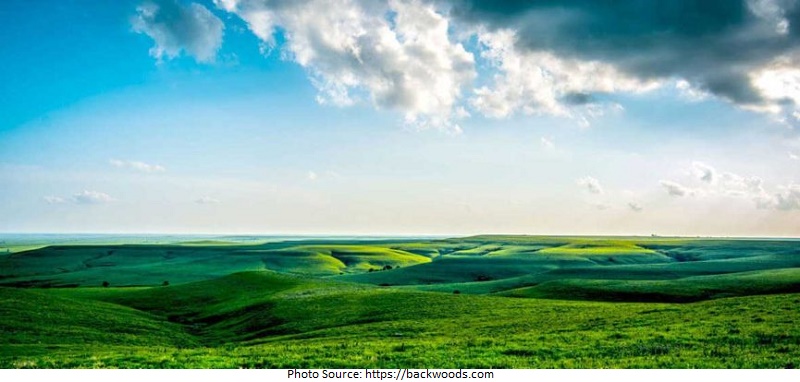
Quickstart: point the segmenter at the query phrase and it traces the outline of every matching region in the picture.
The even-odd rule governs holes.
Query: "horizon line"
[[[268,238],[273,237],[336,238],[356,237],[363,238],[465,238],[479,236],[509,236],[550,237],[585,237],[616,238],[621,237],[666,238],[705,239],[791,239],[800,240],[800,236],[747,236],[725,235],[705,235],[641,234],[568,234],[504,233],[457,233],[449,234],[427,233],[415,233],[411,234],[405,233],[272,233],[250,232],[243,233],[221,232],[217,233],[201,232],[40,232],[22,232],[0,231],[0,235],[65,235],[130,236],[190,236],[223,237],[251,236]]]

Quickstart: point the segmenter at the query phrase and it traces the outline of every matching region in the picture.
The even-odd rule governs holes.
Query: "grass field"
[[[154,244],[135,239],[106,243],[60,242],[25,251],[0,254],[0,368],[159,367],[371,368],[375,367],[486,368],[775,368],[796,367],[800,348],[800,240],[479,236],[453,239],[397,239],[363,240],[347,238],[281,240],[221,238],[179,238]]]

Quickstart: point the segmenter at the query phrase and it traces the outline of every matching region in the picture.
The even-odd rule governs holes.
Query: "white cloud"
[[[470,101],[473,107],[488,117],[501,118],[507,117],[519,112],[528,115],[553,115],[575,118],[581,125],[588,125],[590,119],[599,117],[609,112],[621,111],[622,107],[617,104],[604,105],[593,98],[599,93],[627,92],[631,93],[644,92],[655,88],[659,85],[654,82],[645,82],[626,76],[610,65],[597,61],[582,61],[560,57],[545,51],[535,51],[523,52],[516,48],[516,35],[514,31],[506,29],[492,32],[480,32],[477,36],[482,47],[481,56],[489,62],[498,73],[494,75],[492,84],[475,89],[474,95]]]
[[[775,101],[786,99],[792,100],[795,104],[800,103],[800,71],[797,67],[794,59],[790,57],[782,57],[777,59],[769,65],[751,74],[754,84],[761,92],[765,96]],[[773,111],[778,111],[776,107]]]
[[[115,200],[115,199],[105,193],[96,191],[84,190],[84,191],[77,193],[72,196],[72,200],[78,204],[101,204],[111,202]]]
[[[663,31],[649,29],[648,23],[631,27],[643,33],[629,36],[633,44],[642,44],[643,50],[620,49],[616,34],[580,35],[589,22],[602,24],[613,9],[631,10],[627,3],[599,5],[584,1],[565,6],[551,15],[551,8],[533,3],[510,8],[504,17],[487,17],[490,13],[472,12],[468,1],[405,0],[213,0],[218,8],[242,18],[259,41],[265,55],[277,49],[283,58],[304,67],[317,91],[317,102],[341,107],[370,102],[375,108],[402,112],[405,122],[418,128],[438,128],[460,133],[458,120],[476,112],[492,118],[505,118],[516,114],[561,116],[573,119],[581,126],[589,126],[594,119],[623,110],[622,106],[606,99],[607,94],[642,93],[664,86],[674,86],[690,102],[716,97],[746,109],[768,113],[785,122],[800,126],[800,52],[787,40],[794,3],[786,0],[747,0],[748,17],[730,21],[730,28],[708,36],[710,40],[652,39]],[[223,41],[224,23],[205,7],[187,0],[148,0],[139,6],[131,22],[135,31],[148,35],[156,42],[150,54],[159,59],[178,57],[183,51],[201,61],[213,61]],[[653,27],[685,28],[684,21],[671,13]],[[476,53],[488,63],[477,86]],[[685,60],[685,55],[707,47],[709,54]],[[746,54],[734,54],[727,46],[739,42]],[[720,9],[720,5],[711,5],[703,18]],[[582,14],[605,9],[596,18]],[[283,39],[280,47],[275,35],[279,33]],[[475,55],[463,46],[474,46]],[[720,62],[731,64],[720,69]]]
[[[763,187],[763,179],[756,177],[746,177],[728,172],[723,172],[720,177],[720,183],[717,187],[716,192],[726,196],[748,198],[754,201],[757,207],[761,209],[766,209],[773,208],[775,204],[774,197],[770,195]]]
[[[502,27],[476,13],[473,20],[468,17],[470,6],[446,1],[424,0],[213,0],[219,8],[239,16],[261,41],[263,51],[270,52],[277,48],[276,31],[280,31],[285,41],[280,48],[282,57],[297,63],[307,70],[311,82],[318,90],[317,101],[322,104],[349,106],[367,101],[380,109],[392,109],[402,112],[407,123],[420,128],[433,127],[459,132],[457,120],[470,115],[464,104],[487,117],[504,118],[515,114],[560,116],[574,119],[581,126],[589,126],[594,119],[624,110],[621,105],[603,99],[605,94],[641,93],[672,84],[688,101],[698,101],[714,96],[748,109],[775,114],[783,120],[800,121],[791,115],[800,114],[786,99],[800,106],[800,60],[781,43],[771,43],[764,53],[773,62],[749,57],[758,55],[729,55],[726,50],[698,58],[697,66],[679,58],[697,43],[696,39],[673,47],[676,40],[666,39],[663,45],[648,43],[643,55],[631,57],[626,51],[610,56],[602,52],[607,43],[619,43],[602,35],[573,39],[575,31],[567,20],[580,24],[592,18],[554,16],[550,20],[544,7],[533,4],[519,6],[517,11],[528,9],[539,16],[519,14]],[[786,13],[790,7],[781,0],[748,0],[749,21],[737,20],[730,37],[723,33],[710,41],[730,43],[742,38],[752,50],[750,35],[764,41],[786,38],[790,25]],[[475,56],[464,48],[464,42],[471,44],[477,39],[474,51],[490,65],[476,88]],[[565,13],[597,10],[588,1],[563,7]],[[715,70],[721,57],[736,58],[742,64],[723,70]],[[586,40],[586,45],[560,47],[559,36],[568,44]],[[177,55],[176,49],[158,48],[154,54],[160,56],[167,52]],[[148,9],[143,6],[138,19],[147,19]],[[624,3],[609,8],[629,9]],[[152,32],[153,37],[170,34]],[[162,1],[180,8],[177,3]]]
[[[698,179],[702,180],[703,182],[710,183],[714,181],[716,177],[716,172],[714,168],[702,162],[696,161],[692,163],[693,170]]]
[[[119,168],[125,168],[147,173],[162,172],[167,171],[163,166],[156,164],[150,164],[138,161],[128,161],[122,160],[112,159],[108,162],[113,166]]]
[[[266,44],[275,45],[274,32],[280,28],[286,41],[283,47],[285,57],[307,69],[313,84],[318,90],[317,102],[341,106],[349,106],[367,98],[376,108],[394,109],[403,113],[406,122],[421,128],[432,127],[460,131],[453,119],[464,114],[458,104],[462,95],[462,88],[470,84],[476,75],[473,55],[465,50],[461,43],[451,41],[448,20],[430,5],[417,0],[406,1],[392,0],[381,2],[362,0],[333,1],[329,0],[286,1],[246,0],[216,0],[218,6],[239,16],[247,22],[251,31]]]
[[[757,177],[744,177],[734,174],[726,173],[722,175],[725,182],[725,188],[726,195],[737,197],[742,197],[752,199],[758,209],[773,209],[786,211],[796,209],[800,209],[800,185],[791,184],[787,186],[778,186],[779,192],[771,193],[765,190],[763,184],[763,180]]]
[[[784,35],[788,33],[789,22],[786,18],[786,9],[783,7],[789,4],[781,0],[748,0],[747,5],[750,11],[756,16],[763,20],[768,27],[770,27],[772,33],[780,35]]]
[[[719,174],[712,170],[713,176],[717,181],[713,184],[705,180],[703,176],[698,176],[703,182],[707,183],[702,190],[705,195],[712,196],[720,196],[750,199],[755,203],[757,208],[762,209],[769,209],[774,208],[775,204],[774,196],[772,196],[765,190],[762,178],[753,176],[747,177],[729,172],[723,172]],[[712,168],[708,166],[705,168]]]
[[[220,200],[214,198],[209,196],[204,196],[200,198],[195,200],[195,203],[200,204],[219,204]]]
[[[333,170],[327,170],[318,172],[318,171],[309,170],[306,174],[306,179],[311,182],[322,180],[337,180],[342,179],[342,175],[338,172]]]
[[[56,196],[47,196],[43,197],[43,200],[49,204],[61,204],[67,202],[64,198]]]
[[[751,82],[765,100],[763,104],[750,107],[751,110],[772,114],[776,120],[790,126],[800,126],[800,113],[798,109],[800,102],[800,66],[800,53],[778,57],[771,62],[753,71],[749,75]]]
[[[595,194],[603,194],[603,189],[598,180],[590,176],[586,176],[577,180],[576,184],[585,189],[589,192]]]
[[[545,137],[541,137],[540,140],[540,146],[546,150],[553,150],[555,149],[555,145],[553,141]]]
[[[697,102],[705,100],[711,96],[708,92],[696,87],[689,82],[682,79],[675,82],[675,87],[680,93],[682,97],[689,101],[693,102]]]
[[[633,26],[626,40],[613,33],[581,35],[581,31],[618,21],[604,16],[633,9],[657,12],[662,8],[633,7],[625,2],[599,5],[588,1],[565,5],[556,11],[535,2],[513,7],[500,15],[478,11],[492,2],[415,0],[213,0],[218,8],[242,18],[259,41],[265,55],[279,48],[281,56],[304,67],[318,92],[316,99],[321,104],[347,106],[368,102],[377,108],[401,111],[406,122],[419,128],[436,127],[459,133],[458,119],[471,115],[464,105],[490,118],[504,118],[515,114],[560,116],[574,119],[581,126],[589,126],[595,118],[624,110],[619,104],[604,100],[604,94],[639,93],[670,85],[691,102],[715,96],[746,109],[774,114],[778,120],[800,125],[800,54],[789,39],[791,13],[796,12],[794,0],[746,0],[747,16],[731,20],[729,26],[698,40],[691,32],[667,39],[657,38],[666,26],[680,30],[688,26],[678,13],[668,11],[658,23]],[[141,5],[132,21],[135,30],[156,40],[151,54],[158,59],[176,57],[183,49],[200,61],[212,61],[222,42],[224,24],[206,8],[196,3],[185,5],[175,0],[151,0]],[[476,87],[475,55],[463,47],[478,40],[474,51],[490,64]],[[709,5],[702,17],[709,17],[724,5]],[[643,49],[620,49],[620,41],[627,41]],[[703,48],[708,54],[684,58]],[[745,54],[728,48],[740,45]],[[278,48],[277,32],[285,40]]]
[[[784,211],[800,209],[800,185],[794,184],[783,186],[777,186],[777,192],[768,191],[765,187],[763,179],[756,176],[744,176],[730,172],[718,172],[711,166],[695,161],[692,168],[695,176],[701,181],[701,185],[695,190],[670,181],[661,181],[661,184],[671,196],[697,195],[703,197],[723,197],[748,199],[752,201],[758,209],[782,210]]]
[[[643,206],[635,202],[629,202],[628,204],[628,208],[633,211],[636,212],[640,212],[643,210]]]
[[[593,85],[599,81],[620,85],[609,91],[602,86],[600,92],[620,93],[650,88],[672,83],[685,98],[695,102],[710,95],[747,109],[778,114],[783,120],[799,111],[800,87],[800,52],[793,30],[799,3],[795,0],[746,0],[723,2],[704,2],[702,7],[696,8],[698,0],[673,0],[667,8],[660,2],[602,1],[583,1],[559,2],[557,6],[536,1],[518,2],[500,12],[492,1],[456,0],[451,2],[455,9],[450,14],[466,23],[491,30],[498,34],[513,28],[517,43],[513,45],[515,53],[531,70],[521,70],[522,76],[508,75],[513,79],[498,87],[499,92],[481,94],[483,105],[496,114],[504,115],[515,109],[506,102],[491,102],[504,98],[507,102],[522,99],[521,110],[528,106],[524,100],[535,100],[533,107],[538,112],[556,111],[563,114],[563,107],[544,104],[543,99],[553,99],[546,92],[568,84],[558,66],[539,65],[538,61],[547,61],[546,55],[557,56],[562,63],[578,63],[585,66],[600,63],[595,69],[565,71],[570,76],[587,79],[584,93],[593,94]],[[524,80],[537,77],[553,79],[554,87],[545,81],[534,89],[543,89],[532,97],[517,97],[527,89]],[[628,24],[624,31],[618,30],[619,14],[659,15],[653,19],[644,18]],[[620,79],[636,79],[644,85],[626,88]],[[687,22],[685,9],[693,8],[693,21]],[[700,36],[694,28],[701,24],[707,27]]]
[[[690,196],[695,194],[695,191],[682,185],[678,183],[666,180],[663,180],[659,182],[664,188],[670,196],[680,197],[689,195]]]
[[[774,200],[774,207],[779,210],[800,210],[800,184],[792,184],[785,187],[779,193],[775,195]]]
[[[200,62],[213,62],[223,40],[224,23],[201,4],[195,3],[184,5],[175,0],[152,0],[143,3],[137,7],[137,14],[130,20],[134,31],[145,34],[154,40],[155,44],[150,50],[150,55],[159,60],[166,58],[171,59],[180,55],[183,50]]]
[[[800,155],[796,154],[792,152],[789,152],[788,155],[790,159],[795,160],[800,160]]]

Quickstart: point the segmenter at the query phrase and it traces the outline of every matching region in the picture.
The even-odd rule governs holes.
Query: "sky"
[[[424,0],[146,0],[102,2],[87,0],[36,1],[0,1],[0,232],[431,235],[494,233],[558,235],[800,236],[800,3],[794,0],[552,1]]]

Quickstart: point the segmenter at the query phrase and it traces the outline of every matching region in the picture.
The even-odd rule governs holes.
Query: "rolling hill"
[[[800,251],[797,241],[660,238],[611,238],[481,236],[455,239],[417,240],[307,240],[243,243],[208,240],[174,244],[56,245],[0,256],[0,343],[0,367],[358,367],[482,368],[499,367],[795,367],[800,354],[800,309]]]

